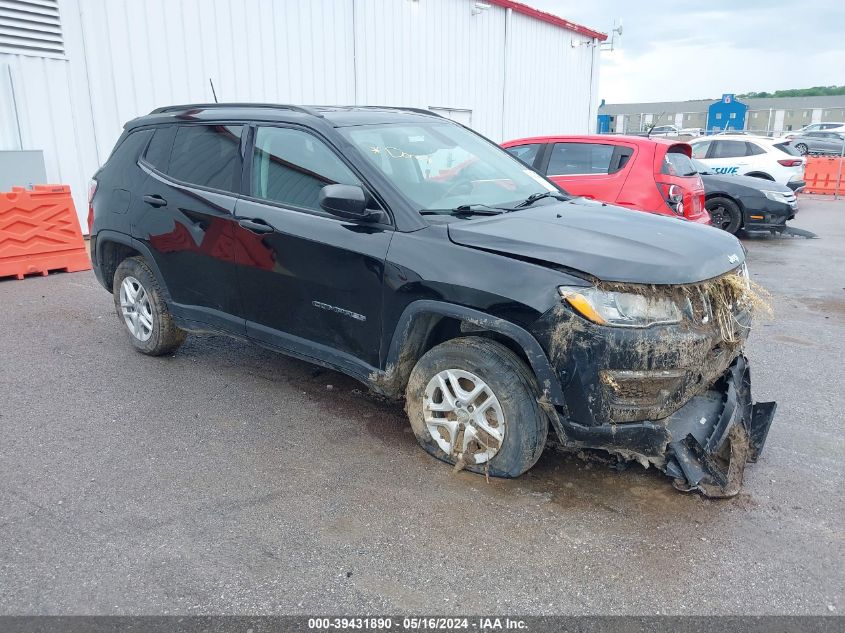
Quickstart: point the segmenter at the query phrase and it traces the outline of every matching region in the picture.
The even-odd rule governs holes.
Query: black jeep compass
[[[722,497],[738,492],[746,462],[757,460],[772,419],[775,403],[751,403],[749,364],[743,354],[754,303],[741,245],[731,234],[684,221],[572,198],[488,140],[458,124],[423,110],[358,107],[305,107],[253,104],[209,104],[165,107],[128,123],[112,154],[90,183],[91,251],[97,278],[114,296],[116,311],[136,349],[151,356],[173,352],[189,332],[212,331],[236,336],[351,375],[383,395],[404,399],[414,433],[427,452],[460,468],[509,478],[522,474],[538,460],[550,432],[569,450],[595,449],[665,471],[679,488]]]

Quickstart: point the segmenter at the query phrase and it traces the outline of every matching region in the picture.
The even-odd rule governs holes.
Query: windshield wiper
[[[504,210],[481,204],[465,204],[452,209],[436,210],[421,210],[420,215],[442,215],[446,214],[456,216],[485,215],[497,215],[503,213]]]
[[[515,209],[523,208],[531,205],[538,200],[546,198],[554,198],[561,201],[571,200],[571,197],[558,192],[547,191],[533,194],[531,195],[523,201],[514,206]]]

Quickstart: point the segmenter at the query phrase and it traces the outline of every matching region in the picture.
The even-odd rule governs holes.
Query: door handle
[[[259,219],[242,219],[237,222],[240,226],[255,233],[262,234],[270,233],[274,231],[273,227],[268,224],[264,221]]]
[[[155,194],[149,194],[144,196],[143,197],[143,201],[153,207],[158,208],[167,205],[167,201],[159,195]]]

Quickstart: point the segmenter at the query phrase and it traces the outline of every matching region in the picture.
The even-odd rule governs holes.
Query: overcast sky
[[[717,98],[722,94],[809,87],[816,85],[845,85],[845,0],[521,0],[527,4],[604,32],[612,30],[614,18],[622,20],[624,32],[619,45],[613,52],[602,52],[599,97],[610,103],[638,102]]]

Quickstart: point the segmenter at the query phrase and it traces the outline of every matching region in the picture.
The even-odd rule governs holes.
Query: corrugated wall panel
[[[467,0],[422,0],[418,2],[373,0],[359,0],[355,6],[358,102],[366,104],[395,105],[465,109],[472,110],[472,124],[475,129],[495,139],[501,138],[501,108],[503,81],[504,10],[494,7],[472,16],[472,3]]]
[[[513,12],[510,19],[508,38],[508,63],[505,99],[505,137],[509,139],[540,134],[561,134],[594,132],[598,67],[595,48],[589,38]]]
[[[536,20],[494,5],[474,16],[471,0],[58,0],[67,59],[63,60],[0,54],[0,63],[8,61],[15,83],[24,149],[44,149],[49,180],[71,184],[81,220],[86,216],[87,180],[108,156],[126,121],[162,105],[213,100],[208,78],[212,79],[220,101],[255,101],[312,104],[358,103],[471,110],[472,127],[496,141],[529,134],[591,131],[595,117],[597,63],[590,83],[590,71],[596,48],[572,45],[588,38]],[[11,144],[8,106],[0,115],[4,145]]]

